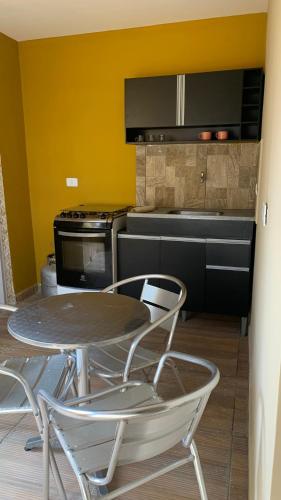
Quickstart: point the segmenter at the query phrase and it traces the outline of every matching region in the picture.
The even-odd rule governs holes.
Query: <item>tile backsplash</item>
[[[255,192],[258,170],[259,145],[255,143],[212,144],[157,145],[136,146],[136,177],[137,205],[153,205],[157,206],[207,208],[213,209],[234,208],[254,208],[256,199]]]

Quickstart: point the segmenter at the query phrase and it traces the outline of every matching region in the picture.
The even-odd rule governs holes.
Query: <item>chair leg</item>
[[[67,500],[66,492],[65,491],[61,478],[56,461],[53,452],[49,444],[49,454],[51,469],[56,483],[57,489],[59,493],[62,500]],[[46,496],[46,500],[50,499]]]
[[[90,491],[89,484],[85,477],[77,473],[76,474],[76,475],[80,488],[82,496],[82,500],[93,500],[96,498],[92,496]]]
[[[70,386],[71,391],[74,398],[77,397],[78,397],[78,393],[76,385],[77,384],[73,381],[75,380],[73,380]]]
[[[150,383],[152,379],[151,378],[150,376],[152,371],[152,370],[151,366],[150,368],[146,368],[142,369],[143,375],[144,373],[145,381],[148,383]]]
[[[43,499],[45,500],[49,500],[49,434],[48,429],[46,424],[43,429]]]
[[[49,435],[49,430],[48,425],[45,425],[43,429],[43,500],[49,500],[49,479],[50,481],[49,475],[50,465],[57,486],[58,492],[63,500],[67,500],[66,494],[63,486],[57,466],[53,453],[52,449],[50,448]]]
[[[186,395],[186,390],[181,378],[177,367],[173,360],[167,364],[172,370],[179,385],[184,395],[185,393]]]
[[[198,452],[196,445],[194,441],[192,441],[190,447],[191,453],[193,456],[193,461],[196,475],[199,488],[200,492],[201,500],[208,500],[207,492],[206,490],[204,478],[200,460]]]

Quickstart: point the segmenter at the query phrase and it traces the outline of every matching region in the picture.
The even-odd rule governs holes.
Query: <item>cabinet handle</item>
[[[174,237],[170,236],[166,237],[167,236],[161,236],[161,240],[166,241],[171,241],[188,242],[201,243],[205,243],[206,241],[205,239],[201,238],[197,238],[179,237]]]
[[[181,80],[181,126],[184,126],[185,122],[185,81],[186,75],[181,75],[182,79]]]
[[[118,234],[118,239],[130,239],[147,240],[159,240],[162,238],[159,236],[144,235],[128,234]]]
[[[177,75],[177,93],[176,112],[176,126],[180,126],[181,124],[181,75]]]
[[[176,115],[176,125],[179,126],[183,126],[184,124],[185,103],[185,75],[177,75],[177,94]]]
[[[152,240],[171,241],[188,242],[201,243],[205,243],[206,240],[201,238],[193,238],[179,237],[167,236],[169,237],[164,236],[144,235],[128,234],[124,234],[120,233],[122,234],[118,234],[118,238],[121,239],[131,239]]]
[[[249,267],[239,267],[225,266],[207,265],[206,264],[206,269],[211,269],[215,270],[228,271],[247,272],[251,271]]]
[[[211,239],[207,238],[206,240],[207,244],[223,244],[234,245],[232,244],[239,245],[249,245],[251,244],[251,240],[239,240],[221,239]]]

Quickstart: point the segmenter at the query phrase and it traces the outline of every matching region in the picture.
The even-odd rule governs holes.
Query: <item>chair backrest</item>
[[[142,404],[138,402],[134,407],[132,401],[135,388],[142,386],[144,391],[147,384],[139,382],[129,382],[113,389],[109,389],[108,393],[116,392],[116,407],[120,410],[108,409],[104,392],[101,401],[96,401],[90,409],[82,406],[78,408],[68,407],[57,401],[43,394],[43,399],[58,412],[68,417],[95,421],[100,427],[102,435],[101,441],[106,444],[107,453],[101,452],[99,465],[101,469],[107,468],[109,476],[112,476],[112,470],[118,465],[133,463],[151,458],[169,449],[181,441],[186,447],[190,445],[195,431],[202,415],[210,394],[219,381],[219,372],[216,366],[207,360],[176,352],[167,352],[162,356],[154,378],[154,386],[156,390],[165,362],[170,358],[175,358],[187,362],[203,366],[209,371],[209,377],[206,383],[191,393],[166,401],[162,401],[155,392],[155,397],[145,401],[145,396]],[[131,395],[126,398],[132,403],[124,409],[123,401],[125,388],[131,389]],[[106,454],[108,458],[108,462],[103,461]]]
[[[154,285],[149,284],[149,279],[145,279],[141,295],[140,300],[146,304],[150,311],[151,317],[151,321],[153,322],[164,316],[166,312],[174,308],[179,301],[181,297],[183,288],[179,287],[178,293],[172,292]],[[175,314],[175,316],[173,316],[163,323],[160,326],[168,331],[172,329],[174,323],[177,319],[179,313],[179,309]],[[170,281],[167,277],[163,278],[164,281]]]
[[[219,380],[219,372],[217,367],[212,363],[206,360],[185,354],[173,352],[167,352],[162,357],[158,366],[154,379],[154,385],[157,386],[162,370],[167,359],[172,358],[180,359],[183,361],[203,366],[209,370],[210,376],[203,386],[193,392],[168,401],[151,403],[136,410],[136,418],[129,419],[125,428],[123,438],[122,445],[119,452],[118,464],[130,463],[151,458],[166,451],[174,446],[181,441],[184,441],[184,445],[188,447],[191,442],[204,410],[211,392],[217,384]]]
[[[187,295],[187,291],[185,286],[180,280],[173,276],[160,274],[149,274],[145,275],[141,275],[128,278],[115,283],[104,289],[103,292],[110,292],[115,290],[122,286],[138,281],[144,281],[143,285],[140,300],[146,304],[150,311],[151,317],[151,322],[153,323],[166,315],[170,311],[174,310],[173,314],[165,321],[161,322],[161,328],[165,329],[169,334],[166,347],[166,350],[170,350],[174,332],[178,317],[179,311],[185,302]],[[150,284],[151,281],[163,283],[163,287]],[[177,292],[168,291],[166,287],[177,289]]]

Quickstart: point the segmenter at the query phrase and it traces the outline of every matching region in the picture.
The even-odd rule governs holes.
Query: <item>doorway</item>
[[[0,254],[0,304],[6,303],[5,302],[4,284],[3,276],[2,267],[2,259]]]
[[[6,209],[4,189],[3,176],[2,172],[1,155],[0,158],[0,303],[15,304],[16,300],[13,282],[12,267],[11,262],[10,247],[8,234],[8,230]]]

